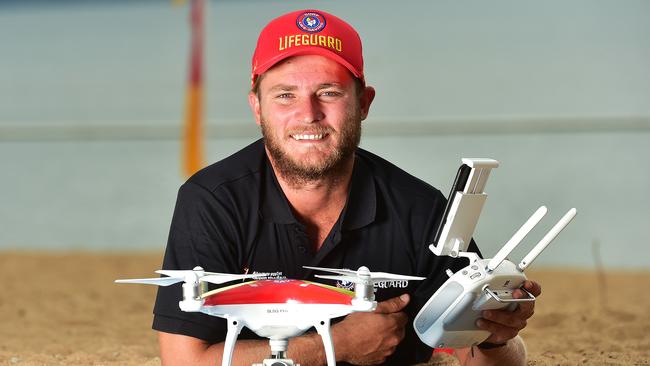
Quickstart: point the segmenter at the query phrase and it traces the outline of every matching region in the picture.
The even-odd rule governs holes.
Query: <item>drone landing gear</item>
[[[240,332],[243,327],[243,323],[239,321],[235,318],[227,318],[227,324],[228,328],[226,337],[224,345],[224,351],[222,361],[222,366],[230,366],[234,349],[235,343]]]
[[[315,327],[322,339],[326,355],[327,366],[336,366],[333,344],[330,332],[330,318],[320,321],[315,324]]]

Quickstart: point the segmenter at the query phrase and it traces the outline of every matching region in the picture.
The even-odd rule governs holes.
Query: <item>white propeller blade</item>
[[[424,280],[425,277],[416,276],[402,275],[383,272],[371,272],[371,277],[374,282],[379,282],[399,280]]]
[[[155,273],[157,273],[176,278],[183,278],[189,274],[194,274],[199,275],[208,274],[202,270],[156,270]]]
[[[307,268],[340,274],[338,275],[314,275],[318,278],[340,280],[357,283],[365,283],[369,279],[376,283],[383,282],[401,280],[422,280],[426,278],[424,277],[411,276],[395,274],[384,272],[370,272],[367,267],[362,266],[356,271],[344,269],[333,269],[327,268],[303,266]]]
[[[338,275],[315,275],[315,277],[324,279],[339,280],[358,283],[365,282],[356,276]]]
[[[133,279],[129,279],[115,280],[115,283],[128,283],[143,284],[147,284],[163,286],[168,286],[183,281],[183,278],[171,277],[158,277],[160,278],[155,278]]]
[[[345,269],[336,269],[320,267],[304,266],[302,267],[304,268],[316,270],[333,273],[336,273],[342,275],[357,275],[357,271],[353,270]]]
[[[412,276],[402,275],[398,275],[387,273],[372,273],[370,278],[373,283],[387,282],[391,281],[404,280],[424,280],[425,277]],[[363,283],[368,280],[355,276],[341,275],[315,275],[315,277],[319,278],[335,280],[339,280],[357,283]]]
[[[246,279],[253,278],[257,279],[261,278],[265,278],[269,275],[265,273],[245,274],[232,274],[214,273],[210,273],[210,274],[200,278],[199,281],[211,283],[216,284],[220,284],[241,279]]]
[[[148,284],[166,286],[185,281],[190,281],[194,282],[197,280],[201,282],[206,282],[216,284],[220,284],[240,279],[257,278],[264,278],[268,276],[268,273],[243,274],[231,274],[211,272],[206,272],[200,267],[196,267],[192,270],[156,270],[155,272],[169,277],[138,279],[115,280],[116,283],[129,283]]]

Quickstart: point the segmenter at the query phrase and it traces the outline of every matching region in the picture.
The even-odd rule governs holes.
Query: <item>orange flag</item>
[[[189,177],[204,166],[203,147],[203,56],[204,34],[204,14],[205,0],[191,0],[190,20],[191,30],[191,45],[189,65],[189,74],[186,98],[186,112],[183,133],[183,148],[182,167],[184,175]]]

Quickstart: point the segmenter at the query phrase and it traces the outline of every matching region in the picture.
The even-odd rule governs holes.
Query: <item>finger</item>
[[[409,294],[402,294],[401,296],[392,298],[378,303],[377,307],[375,310],[376,313],[382,313],[386,314],[398,312],[405,308],[408,303],[410,299]]]
[[[387,358],[394,353],[397,347],[395,346],[393,347],[388,348],[383,352],[382,356],[383,356],[382,364],[384,362],[386,358]]]
[[[531,281],[525,281],[521,288],[516,288],[518,289],[513,290],[513,298],[530,298],[529,294],[524,291],[524,289],[534,296],[537,297],[541,295],[541,287],[538,283]]]
[[[512,293],[513,298],[518,299],[525,299],[530,297],[528,294],[521,289],[519,288],[515,289],[514,289]]]
[[[482,312],[483,319],[488,320],[494,323],[518,330],[525,328],[527,324],[526,317],[518,311],[512,312],[500,310],[488,310]]]
[[[523,287],[531,293],[536,297],[541,295],[542,291],[541,285],[535,281],[527,280],[525,281],[524,282]]]
[[[524,302],[519,302],[516,311],[520,313],[526,319],[531,317],[534,313],[535,301],[528,301]],[[541,287],[536,283],[532,281],[525,281],[524,288],[530,292],[536,297],[541,294]],[[517,289],[513,291],[513,298],[520,299],[525,298],[529,298],[529,295],[525,293],[522,289]]]
[[[398,326],[403,328],[407,323],[409,319],[407,314],[403,312],[395,312],[397,313],[392,313],[391,312],[390,317],[394,318]]]
[[[486,340],[486,342],[499,344],[507,341],[517,336],[518,330],[483,318],[479,318],[476,323],[477,327],[480,329],[487,331],[492,334]]]
[[[405,330],[403,327],[395,330],[389,334],[386,335],[384,340],[383,341],[383,348],[392,348],[397,347],[404,338],[405,334]]]
[[[395,346],[405,337],[407,324],[409,319],[407,315],[403,312],[398,313],[392,313],[384,316],[391,318],[392,322],[390,325],[385,328],[385,333],[387,337],[394,336]],[[390,340],[387,344],[391,344]]]
[[[522,317],[522,318],[527,319],[531,317],[534,313],[535,302],[533,301],[531,302],[523,302],[519,303],[517,309],[512,313],[516,313]]]

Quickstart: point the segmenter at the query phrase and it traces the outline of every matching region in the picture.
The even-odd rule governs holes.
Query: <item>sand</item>
[[[161,254],[97,254],[79,253],[57,254],[0,252],[0,273],[2,280],[2,294],[0,298],[0,365],[160,365],[155,333],[150,329],[152,305],[156,289],[152,286],[116,285],[111,282],[116,278],[149,277],[161,262]],[[530,269],[529,276],[543,284],[543,294],[537,304],[536,313],[522,334],[529,349],[529,365],[650,365],[650,290],[650,271],[607,271],[603,273],[594,271],[561,269]],[[455,365],[454,361],[441,359],[436,364]]]

